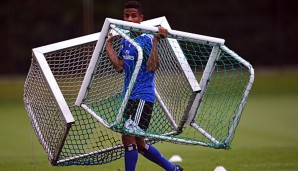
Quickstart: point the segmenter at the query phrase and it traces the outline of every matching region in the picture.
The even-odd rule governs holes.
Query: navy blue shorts
[[[145,100],[137,99],[129,99],[125,111],[124,109],[124,113],[123,118],[124,116],[125,120],[130,119],[132,120],[136,123],[138,123],[138,125],[141,129],[145,131],[148,129],[151,118],[152,113],[153,109],[153,103],[144,101]]]

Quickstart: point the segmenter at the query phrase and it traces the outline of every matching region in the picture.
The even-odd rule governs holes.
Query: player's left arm
[[[154,35],[153,43],[151,51],[146,65],[146,68],[148,72],[153,72],[157,70],[160,64],[159,65],[158,53],[158,49],[157,47],[160,40],[161,39],[167,37],[168,31],[166,28],[159,26],[158,28],[159,32],[155,34]]]
[[[106,43],[106,51],[113,66],[118,73],[121,73],[123,71],[124,65],[124,61],[119,58],[114,51],[113,47],[111,43],[112,39],[113,39],[113,35],[111,34],[110,34],[108,39]]]

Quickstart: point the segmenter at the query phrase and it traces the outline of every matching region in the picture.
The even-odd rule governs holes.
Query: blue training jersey
[[[154,103],[155,96],[154,83],[154,72],[148,72],[146,68],[146,64],[150,54],[152,48],[153,40],[153,36],[151,35],[143,34],[133,39],[143,49],[143,59],[141,67],[138,74],[133,88],[129,99],[141,99],[149,102]],[[126,92],[136,65],[138,58],[138,53],[136,47],[134,46],[129,42],[125,39],[122,39],[122,40],[118,57],[125,61],[124,62],[124,70],[125,74],[124,83],[123,96],[124,98]]]

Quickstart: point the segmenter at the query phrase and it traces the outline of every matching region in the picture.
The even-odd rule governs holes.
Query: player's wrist
[[[158,41],[161,39],[160,35],[156,33],[155,35],[154,33],[154,39]]]
[[[106,39],[108,40],[105,42],[110,43],[111,43],[111,38],[108,38],[110,39]]]
[[[156,33],[155,35],[154,33],[154,38],[157,40],[163,39],[167,37],[167,35],[165,34],[160,33]]]

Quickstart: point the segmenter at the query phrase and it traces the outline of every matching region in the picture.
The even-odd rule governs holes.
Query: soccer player
[[[168,34],[168,30],[160,26],[158,28],[159,32],[154,34],[154,36],[146,34],[142,34],[135,32],[133,39],[143,48],[143,61],[126,107],[123,118],[126,120],[132,119],[139,127],[145,131],[148,128],[155,99],[154,78],[154,72],[158,69],[159,65],[157,50],[157,46],[161,38],[165,38]],[[127,135],[122,135],[122,140],[125,152],[124,159],[125,157],[125,171],[135,171],[136,165],[138,158],[138,153],[142,154],[143,156],[162,167],[167,171],[180,171],[184,169],[181,166],[173,164],[163,157],[159,151],[154,146],[146,144],[144,138]],[[116,54],[111,43],[113,36],[110,34],[106,44],[106,51],[114,68],[118,72],[124,72],[125,73],[123,94],[125,94],[137,61],[138,59],[138,53],[135,47],[125,39],[122,39],[120,47],[119,54]],[[135,23],[140,23],[144,17],[141,4],[137,1],[128,1],[124,7],[124,20]]]

